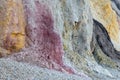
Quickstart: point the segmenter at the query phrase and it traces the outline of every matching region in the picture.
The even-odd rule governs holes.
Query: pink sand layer
[[[34,1],[32,3],[28,0],[24,0],[23,2],[25,11],[26,21],[27,21],[26,32],[27,37],[30,39],[33,44],[34,45],[30,45],[30,47],[25,49],[24,51],[14,54],[9,58],[14,59],[21,62],[25,62],[37,65],[43,67],[51,69],[54,69],[59,71],[66,72],[74,74],[74,71],[66,65],[63,64],[62,55],[63,57],[63,50],[61,41],[60,36],[56,33],[54,31],[54,21],[51,13],[49,8],[45,5],[42,4],[37,1],[32,0]]]

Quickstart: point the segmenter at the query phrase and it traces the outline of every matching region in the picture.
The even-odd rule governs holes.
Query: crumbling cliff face
[[[0,0],[0,58],[1,56],[0,63],[0,77],[2,80],[7,79],[16,80],[75,80],[119,80],[120,78],[120,20],[120,1],[118,0],[61,0]]]

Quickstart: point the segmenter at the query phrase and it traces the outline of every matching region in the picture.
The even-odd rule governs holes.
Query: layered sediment
[[[0,78],[5,79],[9,79],[13,80],[16,79],[21,80],[21,79],[25,80],[27,79],[31,80],[35,79],[46,80],[74,80],[104,80],[119,80],[120,78],[120,38],[120,9],[119,5],[120,1],[118,0],[78,0],[0,0],[0,57],[2,57],[0,60]],[[5,70],[3,75],[2,73],[3,69]],[[22,72],[24,75],[23,77]],[[48,75],[48,77],[45,76]]]

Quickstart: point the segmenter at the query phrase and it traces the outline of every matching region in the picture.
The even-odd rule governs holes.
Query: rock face
[[[120,54],[119,51],[117,51],[115,50],[110,38],[106,30],[103,26],[103,25],[98,22],[95,20],[94,21],[94,27],[95,27],[94,31],[95,37],[100,47],[104,53],[108,56],[112,58],[117,59],[117,58],[120,59],[120,55],[119,57]],[[106,46],[106,47],[105,48],[105,46]]]
[[[28,79],[31,80],[35,79],[40,80],[82,80],[92,80],[90,79],[97,80],[119,80],[120,78],[120,32],[119,28],[120,24],[120,15],[119,0],[88,0],[0,0],[0,57],[5,58],[0,60],[0,78],[4,80],[4,79],[19,80],[24,80]],[[4,74],[1,74],[3,70]],[[45,76],[48,75],[48,77]]]
[[[0,0],[0,6],[1,4],[0,9],[0,31],[1,29],[0,36],[1,36],[0,39],[0,44],[1,48],[3,48],[7,50],[8,50],[9,54],[12,52],[14,52],[18,51],[24,47],[25,45],[25,20],[24,16],[23,5],[21,0],[11,0],[3,1],[5,0]],[[4,51],[3,52],[5,55]],[[1,55],[3,55],[2,53]]]
[[[91,0],[91,7],[94,20],[95,19],[102,23],[106,29],[108,33],[115,48],[120,51],[120,46],[119,48],[120,42],[120,33],[119,26],[117,20],[117,15],[116,14],[112,9],[111,5],[110,0],[104,0],[106,1],[102,0],[97,1],[95,0]]]

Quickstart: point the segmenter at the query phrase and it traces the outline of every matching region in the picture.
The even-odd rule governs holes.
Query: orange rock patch
[[[24,12],[22,2],[22,0],[11,0],[3,1],[4,0],[0,1],[0,6],[1,4],[0,9],[0,31],[1,29],[0,34],[0,47],[2,47],[7,50],[11,52],[15,52],[20,50],[21,49],[25,46],[25,24],[26,26],[25,21]]]

